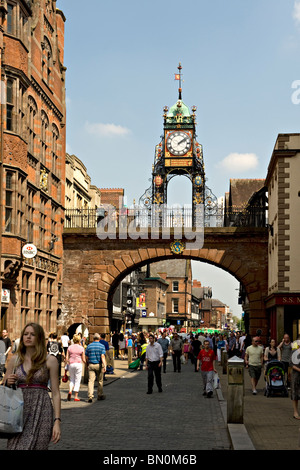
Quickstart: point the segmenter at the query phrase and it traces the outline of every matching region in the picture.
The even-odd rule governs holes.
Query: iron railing
[[[122,209],[120,212],[114,211],[110,214],[105,213],[102,209],[65,209],[65,215],[64,228],[69,229],[84,228],[88,229],[97,228],[98,224],[105,222],[117,227],[131,224],[136,227],[168,227],[172,228],[179,227],[194,227],[195,225],[193,213],[191,207],[183,207],[179,208],[166,208],[161,212],[155,214],[147,209]],[[267,207],[253,207],[231,208],[227,210],[221,208],[212,214],[205,213],[200,221],[205,227],[266,227],[267,223]],[[199,221],[196,225],[199,226]]]

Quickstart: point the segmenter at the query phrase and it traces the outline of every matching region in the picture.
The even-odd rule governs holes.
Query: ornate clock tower
[[[175,79],[179,81],[178,100],[170,109],[166,106],[164,109],[164,129],[162,139],[155,149],[155,159],[152,168],[152,185],[144,194],[140,199],[140,203],[147,207],[151,207],[155,214],[160,214],[160,223],[164,223],[161,214],[162,208],[167,206],[167,190],[169,181],[175,176],[180,175],[184,175],[190,179],[192,186],[192,198],[191,205],[192,209],[191,213],[193,226],[195,225],[197,206],[203,204],[211,209],[217,200],[205,184],[205,174],[202,145],[197,142],[196,137],[196,106],[191,107],[192,113],[182,100],[182,90],[181,86],[182,76],[182,68],[180,63],[178,69],[178,74],[175,74]]]

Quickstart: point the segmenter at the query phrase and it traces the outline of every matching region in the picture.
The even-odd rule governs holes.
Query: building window
[[[47,202],[46,199],[42,198],[41,197],[40,206],[40,215],[39,234],[39,244],[41,249],[44,249],[45,247],[46,224],[46,206]]]
[[[53,315],[53,305],[54,285],[54,279],[48,279],[47,282],[47,310],[46,315],[47,319],[46,320],[47,324],[47,328],[50,332],[51,328],[52,321]]]
[[[177,299],[172,299],[172,313],[179,313],[179,300]]]
[[[8,34],[14,34],[15,30],[14,19],[14,6],[10,4],[7,4],[7,25],[6,29]]]
[[[13,131],[14,127],[13,117],[14,105],[14,95],[13,88],[14,84],[13,80],[9,79],[7,80],[6,91],[6,130],[11,131]]]
[[[13,173],[11,172],[7,172],[6,175],[6,181],[5,202],[5,232],[12,232],[12,225],[13,203]]]
[[[173,292],[178,292],[179,290],[179,282],[177,281],[173,281],[172,288],[173,288]]]
[[[39,275],[36,275],[35,286],[35,322],[39,322],[40,317],[42,312],[42,305],[43,289],[43,285],[44,277]]]
[[[56,240],[57,232],[57,206],[53,204],[52,203],[51,212],[51,241],[53,244],[53,250],[55,246],[55,244],[54,240]]]
[[[35,155],[35,139],[36,135],[35,130],[35,121],[37,113],[37,106],[33,98],[29,96],[28,101],[28,150],[31,155]]]
[[[28,186],[27,195],[27,208],[26,215],[27,235],[27,242],[34,242],[34,205],[35,191],[29,187]]]
[[[27,272],[23,272],[22,276],[22,280],[21,301],[21,324],[23,328],[27,322],[28,312],[29,314],[29,309],[30,303],[29,305],[30,297],[30,282],[31,274]]]
[[[43,111],[42,110],[41,117],[41,162],[45,165],[46,165],[47,151],[47,131],[49,127],[49,121],[47,116],[45,112]]]
[[[57,127],[53,124],[52,129],[52,172],[56,175],[58,175],[58,148],[59,132]]]
[[[19,135],[23,138],[25,137],[25,90],[21,83],[19,85],[19,112],[18,131]]]
[[[17,219],[16,230],[19,235],[23,236],[25,235],[24,230],[25,225],[24,220],[25,220],[26,202],[25,196],[26,194],[26,183],[25,178],[22,174],[18,176],[17,198]]]
[[[44,41],[42,44],[43,51],[42,64],[42,77],[45,82],[49,87],[51,83],[52,62],[52,49],[49,40],[45,37],[44,36]]]

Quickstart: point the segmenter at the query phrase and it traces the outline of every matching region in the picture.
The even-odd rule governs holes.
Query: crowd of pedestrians
[[[253,396],[257,394],[257,386],[262,376],[266,379],[267,365],[273,361],[280,361],[284,368],[284,382],[289,391],[293,406],[293,418],[300,419],[298,404],[300,397],[300,367],[292,362],[292,353],[300,348],[300,335],[294,343],[286,333],[278,345],[273,338],[264,345],[259,330],[254,338],[242,332],[231,332],[224,334],[210,334],[194,332],[182,333],[172,329],[160,329],[154,332],[96,334],[87,339],[79,333],[70,338],[66,332],[59,338],[55,332],[46,338],[43,329],[35,323],[29,323],[23,330],[20,337],[14,341],[10,339],[7,330],[3,330],[0,339],[0,381],[10,386],[17,382],[24,391],[24,411],[25,421],[24,430],[19,437],[8,440],[8,449],[46,449],[51,441],[56,443],[60,438],[60,383],[62,379],[61,369],[68,371],[69,389],[67,400],[71,400],[74,392],[74,402],[80,401],[79,392],[85,370],[88,384],[87,391],[87,402],[92,403],[94,399],[94,386],[97,385],[96,400],[104,400],[103,383],[106,379],[105,375],[115,360],[139,359],[138,371],[147,370],[147,394],[152,395],[155,383],[159,393],[163,393],[163,384],[162,375],[168,372],[181,373],[188,364],[192,365],[195,372],[201,372],[203,387],[203,395],[209,399],[213,396],[215,387],[216,363],[221,363],[223,350],[228,359],[236,356],[244,361],[245,369],[249,372]],[[34,419],[31,410],[35,408]],[[51,391],[52,401],[48,398]],[[12,358],[8,362],[8,353]]]

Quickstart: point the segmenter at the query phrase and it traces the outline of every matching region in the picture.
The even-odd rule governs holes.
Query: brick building
[[[175,259],[171,260],[161,261],[150,265],[150,277],[154,278],[159,277],[165,281],[168,285],[167,291],[166,310],[166,323],[169,325],[180,326],[189,326],[191,321],[192,306],[192,271],[191,260],[183,260]]]
[[[11,338],[16,338],[27,321],[37,321],[44,327],[46,334],[55,329],[61,310],[62,261],[63,248],[62,235],[64,216],[65,178],[65,123],[66,115],[65,92],[64,41],[64,14],[56,8],[56,0],[27,1],[23,0],[3,0],[1,4],[2,23],[0,37],[2,92],[1,143],[1,231],[1,276],[2,290],[1,317],[1,328],[7,328]],[[36,246],[38,252],[34,258],[24,258],[21,247],[30,242]]]

